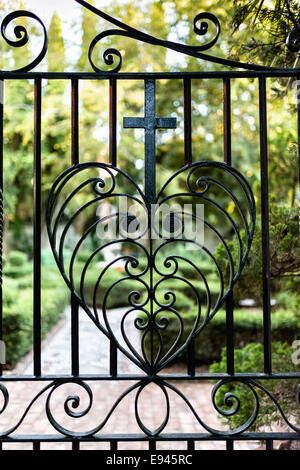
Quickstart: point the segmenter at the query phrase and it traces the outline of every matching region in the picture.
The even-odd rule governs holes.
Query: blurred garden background
[[[298,369],[291,359],[293,341],[300,336],[300,250],[298,208],[299,188],[296,85],[292,78],[267,79],[270,198],[270,241],[273,357],[274,371],[293,371]],[[33,81],[29,79],[6,80],[4,116],[4,215],[3,338],[6,344],[8,371],[32,348],[33,300],[33,157],[34,96]],[[199,40],[192,31],[193,18],[201,11],[210,11],[218,17],[222,28],[220,40],[210,54],[259,64],[287,67],[300,67],[297,54],[289,52],[285,46],[285,37],[298,20],[299,13],[296,1],[202,1],[182,0],[164,1],[146,0],[142,2],[123,0],[116,2],[105,2],[105,11],[129,24],[158,37],[195,45]],[[236,362],[236,371],[263,371],[263,329],[261,271],[261,222],[258,80],[237,78],[232,80],[232,165],[246,177],[254,193],[257,210],[257,223],[252,250],[243,273],[234,291],[234,311]],[[70,302],[70,295],[58,271],[49,245],[45,223],[46,201],[55,178],[71,164],[71,146],[70,84],[67,80],[43,81],[42,142],[42,331],[43,338],[60,319]],[[0,1],[0,15],[21,8],[40,13],[49,31],[49,53],[38,69],[52,72],[73,71],[92,71],[88,59],[88,47],[95,35],[110,26],[95,15],[71,1],[61,2],[38,2]],[[223,89],[221,80],[193,79],[192,84],[192,144],[193,160],[223,161]],[[80,161],[109,162],[109,102],[108,83],[104,80],[81,80],[80,85]],[[177,131],[157,132],[157,187],[161,186],[184,162],[183,128],[184,124],[182,85],[180,81],[164,79],[157,82],[157,115],[177,117]],[[118,85],[118,157],[121,169],[129,173],[138,184],[143,185],[144,153],[144,134],[142,129],[122,129],[123,116],[144,116],[144,81],[121,80]],[[162,48],[145,45],[138,47],[133,39],[114,36],[105,43],[106,47],[117,47],[123,55],[123,72],[141,72],[221,70],[221,66],[177,54]],[[196,360],[199,367],[219,371],[225,371],[226,319],[223,307],[196,340]],[[31,40],[26,48],[12,48],[1,41],[0,70],[15,69],[29,62],[40,45],[41,32],[38,25],[26,19]],[[195,303],[184,285],[172,282],[184,323],[192,328],[196,313]],[[280,399],[290,403],[290,412],[296,413],[293,384],[273,384]],[[209,281],[212,295],[217,296],[219,287],[215,271],[204,256],[199,262]],[[70,255],[75,242],[91,221],[88,215],[77,220],[70,246]],[[120,291],[111,299],[110,308],[126,307],[128,303],[128,291]],[[97,241],[93,238],[77,260],[78,272],[82,269]],[[187,266],[182,266],[180,274],[202,289],[201,284]],[[90,281],[92,289],[100,272],[96,259],[86,281]],[[222,248],[216,245],[215,252],[220,263],[227,263]],[[120,274],[113,269],[105,281],[107,288]],[[97,63],[104,67],[100,47],[95,54]],[[177,333],[170,322],[169,339]],[[90,2],[103,9],[103,2]],[[185,361],[184,352],[177,361]]]

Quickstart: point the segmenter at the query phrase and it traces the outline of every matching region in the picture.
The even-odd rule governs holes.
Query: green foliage
[[[3,338],[6,344],[6,359],[7,367],[11,367],[25,354],[32,348],[33,312],[33,263],[29,262],[26,254],[16,251],[11,251],[5,264],[3,283],[4,287],[3,292]],[[42,277],[41,281],[42,295],[41,315],[42,337],[57,323],[69,302],[70,294],[61,281],[60,275],[56,267],[51,267],[47,266],[47,269],[42,269]]]
[[[62,30],[61,21],[59,16],[57,12],[55,12],[52,18],[49,29],[48,34],[49,43],[49,47],[47,55],[48,66],[48,70],[52,72],[63,72],[66,66],[66,62],[64,42],[62,34]]]
[[[260,58],[264,61],[264,65],[268,65],[288,67],[295,67],[297,63],[297,54],[290,52],[286,46],[286,40],[288,35],[293,28],[299,26],[299,2],[296,0],[278,0],[271,2],[264,0],[234,0],[235,12],[232,21],[233,32],[236,32],[241,25],[246,25],[246,30],[239,48],[236,54],[244,51],[248,54],[248,58]]]
[[[271,200],[270,207],[270,266],[271,272],[272,292],[275,297],[281,289],[285,290],[287,279],[289,283],[289,290],[297,291],[297,278],[300,273],[300,239],[298,235],[299,227],[297,210],[282,206]],[[250,253],[243,272],[234,290],[235,301],[237,302],[244,298],[250,298],[255,299],[258,304],[262,304],[261,275],[262,277],[261,252],[261,221],[259,216],[257,222],[254,239]],[[227,279],[229,274],[229,264],[224,247],[220,244],[217,249],[215,257],[227,274]],[[229,245],[234,260],[237,261],[239,252],[237,241],[232,241]],[[245,240],[244,232],[241,239]],[[290,291],[288,295],[292,295]]]
[[[196,300],[196,296],[193,289],[186,283],[178,279],[174,279],[170,278],[165,280],[162,285],[161,291],[158,293],[163,301],[164,294],[169,290],[176,293],[177,303],[182,307],[186,307],[189,311],[195,304]],[[145,289],[139,284],[137,285],[133,279],[120,282],[111,292],[109,299],[109,308],[115,308],[124,306],[128,306],[128,296],[131,291],[137,288],[141,295],[145,295]],[[97,303],[98,307],[102,307],[105,294],[112,284],[124,277],[124,272],[121,270],[109,269],[102,279],[97,291]],[[99,267],[97,263],[94,262],[90,264],[85,276],[84,288],[85,298],[88,304],[92,304],[95,284],[103,269]],[[195,272],[187,269],[188,264],[179,267],[178,274],[184,278],[190,280],[198,294],[202,297],[206,297],[206,291],[204,283],[195,278]],[[81,256],[78,256],[75,264],[74,273],[76,288],[80,289],[80,280],[84,265],[88,258],[90,252],[82,251]],[[215,301],[219,293],[219,281],[212,275],[208,275],[211,297]],[[139,258],[139,268],[142,272],[146,265],[146,258]],[[204,262],[204,271],[209,269],[209,265]]]
[[[88,51],[89,45],[95,36],[95,31],[97,30],[97,26],[98,20],[97,16],[92,13],[87,9],[83,9],[82,14],[81,31],[82,29],[82,42],[81,53],[77,63],[77,68],[81,71],[85,71],[90,70],[90,65],[88,59]],[[95,2],[92,0],[89,3],[93,6]]]
[[[295,212],[282,205],[295,206],[297,188],[296,157],[296,126],[292,124],[294,106],[284,107],[278,97],[285,96],[282,83],[274,80],[270,85],[269,120],[269,135],[270,189],[282,207],[271,206],[272,289],[278,300],[278,307],[287,309],[288,320],[280,311],[274,317],[275,325],[277,316],[289,326],[291,312],[300,311],[296,295],[283,295],[287,291],[299,291],[299,242]],[[11,249],[22,249],[32,257],[32,182],[34,102],[33,83],[28,80],[8,80],[5,87],[4,230],[4,251],[8,255]],[[53,81],[43,82],[42,171],[42,214],[45,214],[45,202],[56,176],[71,164],[70,93],[66,81]],[[257,111],[258,95],[256,85],[249,80],[237,79],[232,82],[232,149],[233,165],[247,177],[254,191],[259,212],[260,206],[258,124]],[[166,39],[177,30],[177,39],[184,43],[199,45],[199,39],[192,30],[192,20],[199,11],[199,4],[190,0],[165,2],[149,1],[139,10],[133,0],[127,0],[121,4],[112,4],[107,7],[111,14],[127,22],[133,17],[135,27]],[[205,159],[222,161],[223,155],[222,80],[192,80],[193,161]],[[81,80],[80,93],[80,160],[108,162],[108,82],[100,80]],[[164,48],[145,46],[137,47],[135,40],[113,36],[100,42],[94,53],[95,63],[104,68],[102,53],[106,46],[119,48],[123,56],[123,70],[129,72],[198,70],[201,65],[196,59],[167,53]],[[49,31],[50,44],[47,59],[49,72],[61,71],[69,66],[64,45],[72,46],[73,37],[82,31],[81,52],[78,58],[73,59],[77,71],[89,71],[88,50],[91,41],[106,24],[85,8],[72,27],[67,43],[64,39],[60,19],[57,13],[53,15]],[[222,2],[214,0],[206,7],[220,18],[223,30],[222,41],[214,47],[214,55],[225,56],[235,40],[228,32],[229,18],[234,11],[243,23],[251,22],[254,32],[259,23],[258,39],[261,40],[268,21],[276,26],[272,18],[266,16],[257,1],[242,2]],[[184,163],[183,132],[157,133],[157,182],[159,186]],[[118,135],[118,153],[122,167],[139,184],[143,184],[143,173],[136,164],[144,159],[144,137],[133,130],[122,130]],[[258,220],[254,243],[245,271],[236,288],[235,300],[252,297],[261,303],[261,289],[259,285],[261,269],[261,243],[260,220]],[[177,128],[182,131],[184,123],[182,81],[160,80],[157,84],[157,113],[161,116],[173,116],[177,118]],[[122,80],[118,85],[118,116],[142,116],[144,112],[144,95],[143,82]],[[5,272],[8,288],[6,294],[11,306],[16,302],[16,292],[32,288],[32,266],[25,262],[18,265],[7,256]],[[220,329],[218,335],[211,327],[207,349],[204,340],[198,347],[200,360],[209,362],[215,353],[220,336],[225,340],[224,313],[213,320]],[[183,309],[191,324],[195,317],[189,315],[195,308],[190,290],[179,283],[171,280],[163,285],[168,289],[175,289],[178,306]],[[60,284],[58,272],[52,254],[43,249],[42,260],[48,275],[41,280],[43,289],[54,289]],[[11,50],[4,42],[0,69],[7,69],[7,58],[16,66],[23,65],[31,53],[30,47]],[[120,285],[112,296],[110,308],[127,305],[131,285]],[[214,299],[220,287],[209,263],[201,259],[201,269],[210,279],[210,287]],[[87,299],[91,304],[95,280],[99,274],[99,268],[94,264],[87,274],[86,286]],[[104,279],[98,297],[98,306],[102,306],[104,291],[121,276],[112,270]],[[182,277],[192,280],[196,288],[204,295],[204,289],[189,265],[181,266]],[[281,20],[287,25],[271,32],[283,34],[284,29],[291,29],[291,23],[285,14],[288,3],[295,10],[293,2],[275,2],[275,9],[281,5],[285,10]],[[76,219],[75,239],[89,223],[90,215]],[[88,251],[79,253],[76,280],[88,256]],[[247,327],[257,335],[253,313],[247,313],[252,318],[241,337],[245,339]],[[254,61],[271,59],[273,52],[266,56],[253,47],[258,53]],[[218,70],[221,66],[206,62],[205,70]],[[245,43],[244,32],[235,31],[236,37]],[[224,254],[219,246],[217,255],[220,262],[224,262]],[[0,8],[11,6],[15,2],[0,2]],[[284,55],[277,61],[291,61],[291,56]],[[230,246],[237,258],[237,246],[233,241]],[[231,52],[239,57],[244,48]],[[257,15],[258,22],[252,23],[251,15]],[[241,12],[235,5],[248,7]],[[36,32],[29,27],[29,32],[36,36]],[[66,260],[70,259],[70,253],[66,253]]]
[[[235,393],[241,404],[239,411],[230,417],[220,417],[224,424],[228,425],[231,429],[235,429],[247,422],[253,412],[254,398],[249,388],[241,383],[234,381],[222,386],[216,394],[216,403],[219,408],[223,410],[229,411],[230,407],[224,404],[224,398],[226,393]],[[299,424],[299,407],[296,401],[295,397],[297,381],[284,379],[285,380],[259,380],[257,382],[267,389],[278,402],[289,419]],[[264,359],[263,348],[262,344],[252,343],[241,349],[235,350],[235,372],[246,373],[256,372],[263,369]],[[257,418],[255,422],[249,430],[254,431],[260,430],[263,426],[272,427],[272,425],[285,425],[274,405],[266,393],[254,387],[257,392],[259,398],[260,410]],[[293,365],[292,358],[293,350],[289,344],[280,342],[272,342],[272,358],[274,371],[298,372],[297,366]],[[212,364],[210,368],[210,373],[218,373],[226,371],[226,351],[224,347],[220,362]]]
[[[19,291],[17,299],[7,298],[4,303],[3,322],[3,336],[6,346],[6,366],[11,367],[25,354],[32,348],[33,340],[32,332],[33,304],[32,289],[23,289]],[[69,301],[69,295],[65,289],[60,289],[56,287],[45,291],[44,299],[41,310],[42,338],[57,323]],[[9,295],[15,295],[16,290],[16,286],[11,290]]]
[[[25,253],[18,251],[11,251],[8,256],[8,263],[14,266],[23,266],[28,260],[28,259]]]
[[[33,267],[28,264],[26,264],[22,266],[11,266],[7,264],[6,265],[4,269],[4,274],[9,277],[16,279],[21,279],[28,275],[28,274],[32,273],[32,268]]]
[[[79,250],[78,255],[77,253],[76,259],[80,262],[84,263],[87,262],[91,255],[92,251],[90,250]],[[98,257],[97,255],[97,262],[102,261],[103,261],[104,257],[102,253],[100,252]]]
[[[198,335],[195,340],[195,359],[198,364],[211,364],[213,361],[220,360],[222,351],[226,344],[227,339],[226,314],[225,310],[220,310]],[[248,309],[243,309],[234,311],[234,322],[235,344],[236,348],[241,348],[250,342],[262,343],[263,339],[263,321],[261,312],[255,311]],[[290,343],[295,339],[299,324],[292,312],[283,310],[279,310],[272,314],[272,337],[274,341],[286,341]],[[162,316],[167,318],[169,322],[163,336],[164,351],[167,351],[175,341],[179,331],[179,324],[177,318],[171,312],[163,311]],[[195,305],[190,305],[187,310],[178,305],[178,311],[182,317],[184,326],[184,331],[183,342],[188,336],[195,322],[196,316],[196,309]],[[183,362],[187,360],[187,351],[185,350],[175,359]],[[145,343],[148,356],[150,353],[150,348],[149,337]],[[263,371],[263,366],[257,363],[256,371]],[[158,342],[156,336],[154,339],[154,347],[158,349]],[[227,371],[225,365],[221,372]]]

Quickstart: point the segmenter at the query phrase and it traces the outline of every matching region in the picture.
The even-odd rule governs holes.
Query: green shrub
[[[175,294],[176,298],[175,308],[181,311],[186,313],[190,311],[191,309],[195,308],[195,305],[192,299],[184,294],[183,292],[179,291],[173,290],[171,291]],[[159,301],[163,305],[171,301],[171,296],[169,300],[164,298],[165,292],[163,289],[161,293],[157,295],[157,297]]]
[[[4,275],[13,279],[19,279],[24,277],[31,273],[32,273],[32,268],[33,270],[32,264],[27,262],[28,263],[22,264],[24,265],[17,266],[9,264],[6,264],[4,270]]]
[[[240,408],[238,412],[229,417],[220,417],[221,421],[232,429],[234,429],[246,423],[253,411],[254,398],[249,387],[240,383],[234,382],[223,385],[216,394],[216,403],[219,408],[224,410],[229,411],[230,407],[226,407],[224,403],[224,398],[226,393],[234,393],[240,401]],[[285,380],[258,380],[257,382],[266,388],[277,401],[287,415],[289,419],[298,423],[300,422],[299,411],[299,406],[296,401],[296,388],[299,381],[283,379]],[[234,354],[235,360],[235,368],[236,372],[247,373],[256,372],[263,369],[264,359],[263,348],[262,344],[258,344],[250,343],[242,349],[236,350]],[[259,398],[260,410],[257,419],[250,429],[252,431],[256,431],[263,426],[282,425],[284,424],[274,404],[268,397],[266,393],[255,387]],[[272,355],[273,367],[275,371],[294,372],[298,372],[298,368],[293,364],[292,359],[293,349],[287,343],[275,342],[272,345]],[[210,373],[218,373],[223,372],[226,368],[226,350],[224,347],[220,362],[212,364],[210,368]]]
[[[215,316],[204,328],[195,339],[195,358],[198,364],[210,364],[214,361],[218,361],[221,357],[222,349],[226,344],[227,331],[226,324],[226,311],[220,310]],[[234,311],[234,339],[236,348],[241,348],[251,342],[263,343],[263,320],[261,312],[254,312],[247,309],[243,309]],[[295,339],[299,326],[292,312],[284,311],[277,311],[272,314],[272,337],[274,341],[286,341],[290,343]],[[170,349],[177,336],[179,323],[175,316],[167,312],[163,312],[163,316],[168,318],[169,324],[163,337],[164,350]],[[195,322],[196,306],[191,306],[188,311],[177,309],[183,319],[185,334],[183,339],[187,338]],[[187,361],[187,352],[185,348],[175,360],[182,361]],[[148,355],[150,352],[150,348],[149,341],[144,342]],[[154,347],[158,349],[158,341],[155,335],[154,340]]]
[[[109,298],[108,308],[115,308],[128,306],[128,296],[131,291],[136,289],[140,291],[141,295],[145,295],[146,290],[142,284],[132,278],[119,283],[116,288],[113,289]],[[177,298],[179,295],[181,305],[185,303],[188,307],[192,307],[196,301],[196,297],[192,288],[186,282],[176,279],[169,278],[165,280],[161,285],[160,294],[162,297],[167,290],[176,291]],[[113,283],[126,276],[126,273],[111,268],[107,271],[102,280],[97,292],[97,304],[99,308],[102,307],[104,297],[107,290],[111,287]],[[85,276],[85,298],[87,302],[92,305],[94,288],[102,269],[93,264],[88,269]],[[84,267],[84,263],[76,263],[74,270],[74,277],[76,289],[79,290],[81,274]],[[219,292],[219,284],[212,275],[209,280],[209,284],[211,292],[212,299],[216,298]],[[206,291],[203,281],[196,280],[192,283],[200,296],[206,296]],[[140,272],[146,267],[142,262],[136,272]],[[144,281],[149,282],[148,276],[144,276]]]
[[[270,258],[271,262],[270,269],[270,276],[272,296],[277,296],[278,292],[282,292],[287,291],[286,285],[288,284],[290,292],[297,292],[298,288],[298,276],[300,269],[300,254],[299,219],[296,206],[292,208],[278,204],[274,197],[270,197],[270,205],[269,209],[270,223]],[[255,300],[258,304],[262,305],[262,273],[261,250],[261,222],[259,216],[257,220],[255,232],[251,250],[240,278],[234,289],[234,298],[236,303],[245,298],[250,298]],[[219,264],[226,279],[229,277],[229,261],[224,247],[221,243],[217,248],[215,255],[216,259]],[[239,253],[238,242],[236,238],[227,244],[236,265],[237,264]],[[242,232],[241,237],[245,243],[245,232]]]
[[[28,258],[26,254],[22,252],[18,251],[11,251],[8,256],[8,263],[12,265],[13,266],[23,266],[28,260]]]
[[[12,367],[18,359],[28,352],[32,347],[33,305],[33,262],[28,262],[26,254],[16,251],[12,251],[8,256],[4,271],[3,286],[3,337],[6,343],[7,366]],[[42,338],[54,326],[70,301],[70,294],[56,266],[47,261],[44,268],[41,272],[42,301],[41,305],[42,329]],[[50,253],[52,258],[54,257],[49,250],[44,250],[47,255]]]
[[[67,288],[59,288],[55,288],[47,289],[43,292],[42,297],[41,315],[42,317],[42,338],[44,338],[46,333],[56,324],[61,317],[70,301],[70,296],[69,292]]]
[[[28,274],[26,274],[22,277],[17,278],[18,283],[18,288],[21,289],[32,289],[33,283],[33,273],[31,272]]]
[[[283,308],[291,310],[295,313],[299,311],[300,307],[300,297],[296,292],[282,291],[277,294],[276,299],[277,304],[276,305],[277,308]]]
[[[181,274],[189,279],[194,279],[196,276],[198,279],[199,275],[195,272],[195,270],[189,263],[185,263],[180,266],[179,269],[180,274]],[[199,262],[199,267],[204,275],[206,275],[212,272],[212,262],[210,262],[206,260],[201,260],[200,264]]]
[[[6,344],[6,360],[7,366],[11,367],[25,354],[32,348],[33,302],[33,294],[31,289],[25,289],[18,292],[18,296],[16,297],[16,289],[14,290],[15,296],[13,303],[10,297],[12,291],[9,291],[9,296],[5,298],[3,310],[3,338]],[[67,289],[62,289],[57,288],[44,290],[41,309],[42,339],[60,318],[62,314],[69,302],[69,295]]]
[[[88,262],[87,261],[90,257],[93,252],[92,250],[79,250],[76,256],[76,261],[84,263]],[[98,262],[97,263],[104,260],[104,256],[102,252],[100,252],[95,256],[94,261],[94,262]]]
[[[41,252],[41,265],[46,267],[50,267],[55,266],[56,268],[56,263],[51,249],[42,249]]]
[[[65,283],[57,267],[50,267],[50,266],[46,268],[42,268],[41,275],[41,287],[46,290],[48,289],[52,289],[65,287]]]

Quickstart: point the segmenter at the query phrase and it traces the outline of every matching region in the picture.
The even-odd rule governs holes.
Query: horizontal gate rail
[[[75,1],[121,29],[101,33],[92,41],[89,52],[89,62],[96,72],[38,72],[30,71],[46,56],[48,44],[47,32],[43,24],[34,14],[24,15],[38,20],[44,30],[44,43],[42,51],[36,60],[18,71],[0,71],[0,87],[3,92],[4,83],[19,80],[32,80],[34,93],[33,210],[33,299],[33,375],[16,375],[3,372],[0,363],[0,398],[4,400],[3,410],[0,403],[0,418],[8,403],[8,392],[4,384],[13,383],[45,383],[43,387],[24,410],[25,415],[35,401],[48,392],[46,408],[48,420],[60,434],[18,434],[18,426],[9,432],[0,434],[0,450],[3,443],[32,443],[33,449],[39,451],[42,443],[72,443],[72,450],[79,450],[82,443],[110,443],[110,450],[117,450],[120,442],[146,442],[151,450],[155,450],[157,443],[173,441],[185,442],[188,450],[195,450],[197,442],[223,442],[228,450],[233,450],[235,441],[264,441],[266,450],[273,450],[274,441],[290,440],[300,440],[300,429],[286,418],[278,403],[258,381],[300,380],[300,372],[272,372],[271,301],[270,260],[269,195],[267,93],[267,78],[295,78],[300,93],[300,69],[280,69],[241,63],[202,54],[215,44],[220,34],[220,24],[216,17],[210,13],[197,15],[194,21],[195,34],[206,34],[207,27],[204,22],[199,29],[196,23],[201,20],[211,20],[217,29],[216,37],[207,45],[191,46],[160,40],[126,25],[80,0]],[[108,120],[108,131],[109,165],[102,162],[91,162],[90,167],[107,170],[115,184],[114,173],[120,171],[118,149],[118,86],[123,81],[143,81],[145,88],[145,118],[124,118],[124,128],[145,128],[145,191],[140,190],[147,210],[157,197],[156,185],[155,132],[157,128],[176,129],[176,118],[157,118],[155,112],[155,87],[158,80],[181,80],[181,94],[183,102],[183,162],[178,163],[178,174],[185,169],[191,170],[186,182],[192,195],[189,178],[194,168],[202,163],[193,159],[192,90],[195,80],[218,80],[223,90],[223,162],[211,162],[235,178],[247,196],[250,224],[245,223],[245,232],[248,238],[245,250],[247,254],[240,256],[237,278],[243,269],[252,241],[255,222],[255,203],[251,188],[247,191],[247,182],[234,168],[232,152],[232,113],[231,90],[234,79],[253,79],[258,88],[259,102],[258,116],[259,124],[262,239],[263,318],[264,372],[236,373],[234,358],[235,343],[233,287],[236,280],[233,272],[227,292],[222,278],[222,289],[225,293],[220,295],[220,303],[210,319],[224,303],[226,307],[226,341],[227,367],[225,373],[200,373],[196,371],[195,350],[195,338],[202,330],[198,324],[185,344],[187,351],[187,364],[186,373],[175,374],[161,372],[171,362],[170,357],[161,363],[153,357],[153,329],[157,319],[153,313],[156,286],[153,281],[155,257],[150,236],[149,260],[150,284],[148,291],[151,304],[150,327],[151,358],[148,362],[139,355],[126,354],[109,328],[105,329],[92,319],[102,334],[109,342],[109,362],[107,374],[83,374],[80,367],[79,320],[79,306],[91,317],[89,308],[75,290],[65,273],[63,264],[56,250],[56,234],[51,225],[56,198],[64,183],[63,173],[54,184],[49,196],[46,218],[50,244],[59,269],[70,290],[71,320],[71,375],[47,374],[42,373],[41,326],[41,285],[42,157],[42,91],[43,81],[67,80],[70,84],[71,96],[71,168],[65,171],[79,171],[85,165],[80,163],[80,99],[79,92],[81,82],[87,80],[105,82],[109,93]],[[104,434],[97,431],[80,435],[65,432],[64,428],[57,424],[47,406],[53,391],[63,384],[80,384],[92,400],[88,382],[135,382],[132,390],[138,391],[135,406],[136,421],[144,433],[136,434]],[[93,50],[101,38],[115,34],[150,44],[167,48],[206,61],[221,64],[229,68],[221,71],[120,73],[122,62],[121,53],[115,49],[109,49],[102,55],[106,65],[115,65],[110,55],[117,56],[119,62],[112,71],[102,71],[95,66],[92,57]],[[213,390],[235,381],[248,387],[256,402],[257,408],[247,423],[236,430],[222,432],[203,425],[190,404],[174,386],[174,382],[199,384],[205,381],[219,381]],[[166,390],[170,381],[169,389],[182,397],[206,433],[164,433],[165,425],[152,433],[140,421],[137,410],[139,393],[150,383],[157,384],[166,396],[168,421],[170,407]],[[249,432],[259,412],[259,401],[256,393],[257,389],[267,394],[291,430],[282,432]],[[3,229],[3,125],[3,100],[0,101],[0,259],[2,255]],[[140,367],[143,373],[121,374],[118,368],[119,350]],[[11,21],[20,17],[22,12],[17,12],[2,22],[2,36],[11,45],[24,45],[27,31],[23,39],[16,34],[18,41],[10,43],[5,36],[5,28]],[[77,408],[80,400],[75,396],[69,396],[63,405],[69,417],[79,417],[69,407]],[[297,122],[300,182],[300,100],[297,102]],[[0,335],[2,340],[2,286],[1,282]],[[230,400],[239,402],[237,396],[231,393],[225,399],[227,406]],[[220,412],[213,393],[212,401],[216,411]],[[295,394],[300,405],[300,384]],[[231,229],[236,227],[234,220]],[[94,182],[99,184],[100,177]],[[2,265],[0,274],[2,282]]]
[[[278,441],[287,440],[299,440],[299,434],[297,433],[278,432],[254,433],[247,432],[242,435],[240,435],[229,437],[216,436],[205,433],[192,433],[170,434],[161,434],[155,438],[156,442],[181,441],[201,441],[224,442],[227,440],[234,442],[235,441],[259,441],[274,440]],[[109,442],[113,441],[122,442],[149,442],[149,438],[142,434],[98,434],[88,437],[81,437],[79,442]],[[70,437],[61,437],[57,435],[33,435],[27,436],[15,434],[10,437],[3,438],[2,441],[7,443],[14,442],[56,442],[58,443],[73,442],[77,440]]]
[[[293,70],[255,71],[247,71],[249,72],[232,70],[224,71],[213,71],[209,72],[205,71],[189,72],[164,72],[122,73],[124,72],[115,73],[111,72],[107,73],[96,74],[92,72],[26,72],[28,73],[6,72],[0,71],[0,79],[3,80],[8,79],[15,80],[34,79],[38,78],[50,80],[56,79],[59,80],[66,80],[74,78],[77,78],[81,80],[106,80],[110,81],[111,79],[124,80],[137,80],[154,79],[158,80],[163,79],[181,79],[185,78],[196,79],[225,79],[226,77],[233,78],[246,78],[250,79],[262,77],[284,78],[295,77],[295,78],[299,77],[299,72],[298,68]]]
[[[213,380],[232,379],[233,377],[239,380],[247,379],[260,380],[300,379],[300,373],[287,372],[267,374],[261,373],[241,373],[235,372],[234,374],[220,373],[195,373],[194,375],[177,373],[179,374],[160,374],[157,376],[148,376],[150,379],[159,378],[169,381],[183,380],[184,381],[202,381]],[[131,381],[138,381],[145,379],[145,375],[131,374],[108,375],[98,374],[80,374],[76,376],[62,375],[47,375],[47,374],[39,376],[19,375],[14,375],[6,374],[1,376],[1,382],[18,381],[34,382],[49,381],[65,382],[66,380],[69,382],[75,382],[79,379],[83,381]]]

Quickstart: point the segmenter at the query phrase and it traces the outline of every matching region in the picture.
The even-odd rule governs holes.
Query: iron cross
[[[142,118],[138,117],[125,117],[123,121],[123,128],[145,128],[145,193],[146,199],[149,204],[154,203],[156,192],[156,148],[155,137],[156,129],[160,128],[169,129],[176,129],[176,118],[162,118],[156,117],[155,96],[155,80],[147,79],[145,82],[145,117]]]

